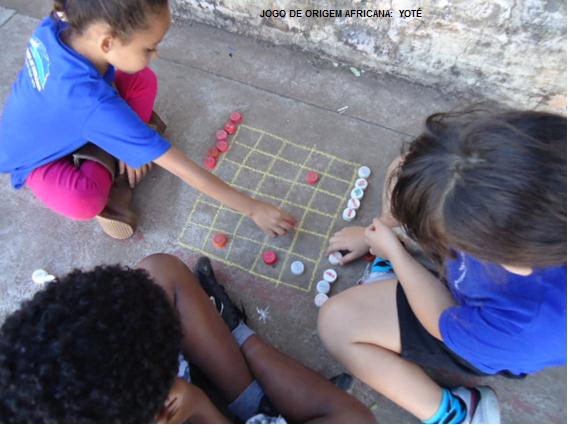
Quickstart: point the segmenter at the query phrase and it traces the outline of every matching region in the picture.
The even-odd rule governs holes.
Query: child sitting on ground
[[[212,174],[204,170],[147,124],[154,117],[153,108],[157,93],[157,78],[148,65],[157,55],[157,47],[170,27],[171,17],[167,0],[60,0],[55,2],[55,11],[43,21],[30,40],[24,66],[7,101],[0,123],[0,173],[10,173],[15,189],[27,185],[46,206],[58,213],[75,220],[88,220],[96,217],[105,232],[115,238],[128,238],[134,233],[137,218],[130,208],[131,190],[146,174],[155,163],[173,173],[189,185],[248,216],[266,233],[273,236],[284,234],[294,226],[295,219],[278,208],[254,199],[232,188]]]
[[[155,254],[142,260],[137,271],[118,266],[98,267],[89,272],[76,271],[48,285],[6,320],[0,331],[0,422],[7,423],[183,423],[228,423],[227,417],[214,406],[203,390],[187,380],[192,376],[178,359],[181,352],[191,366],[203,373],[227,404],[227,411],[239,421],[266,423],[268,412],[275,412],[277,422],[364,423],[374,422],[374,417],[363,404],[322,377],[268,345],[243,322],[243,313],[236,307],[216,280],[209,259],[202,257],[196,266],[202,288],[195,275],[178,258],[165,254]]]
[[[328,350],[357,377],[426,423],[496,423],[500,419],[497,398],[489,387],[445,389],[439,386],[418,365],[492,375],[522,376],[566,363],[566,117],[537,112],[516,112],[489,114],[471,112],[462,114],[435,114],[426,120],[426,132],[413,141],[406,153],[391,166],[383,195],[383,214],[368,227],[348,227],[331,238],[329,250],[350,250],[347,262],[369,252],[391,264],[397,278],[358,286],[332,297],[319,313],[319,334]],[[410,255],[390,228],[400,225],[440,266],[440,273],[431,273]]]

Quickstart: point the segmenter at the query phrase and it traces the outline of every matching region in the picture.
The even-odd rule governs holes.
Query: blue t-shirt
[[[61,34],[69,25],[50,16],[43,21],[29,41],[24,65],[6,103],[0,122],[0,173],[11,173],[13,187],[20,188],[24,185],[27,177],[34,169],[70,154],[90,141],[117,158],[136,168],[158,158],[170,148],[171,144],[143,122],[112,86],[115,71],[111,66],[103,77],[91,62],[69,47],[61,39]]]
[[[449,348],[481,371],[490,374],[509,371],[516,375],[536,372],[546,367],[566,364],[566,298],[567,294],[566,265],[535,270],[528,277],[512,274],[499,265],[483,262],[460,252],[458,258],[448,264],[448,286],[459,305],[448,309],[441,315],[439,324],[443,341]]]

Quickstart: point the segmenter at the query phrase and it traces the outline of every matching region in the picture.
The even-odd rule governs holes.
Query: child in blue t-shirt
[[[515,112],[495,114],[473,113],[437,114],[428,118],[425,131],[389,169],[383,197],[383,214],[368,227],[348,227],[335,234],[330,241],[329,251],[348,250],[343,262],[348,262],[370,251],[393,267],[396,278],[357,286],[333,297],[323,306],[319,316],[319,333],[328,350],[355,375],[379,392],[427,423],[497,423],[500,419],[496,395],[489,387],[445,389],[438,385],[417,365],[483,374],[521,377],[548,367],[566,364],[566,117],[537,112]],[[432,272],[423,267],[405,248],[391,228],[401,226],[440,267]]]
[[[283,234],[294,227],[295,219],[282,210],[241,193],[200,167],[148,125],[160,123],[152,111],[157,92],[157,77],[147,66],[157,55],[157,47],[170,27],[171,19],[168,0],[75,0],[55,2],[54,12],[41,23],[30,40],[26,53],[25,64],[6,103],[0,123],[0,173],[10,173],[15,189],[27,185],[41,201],[54,211],[76,220],[98,219],[106,233],[119,239],[133,235],[137,218],[130,209],[131,189],[146,175],[153,162],[173,173],[189,185],[252,218],[263,231],[274,236]]]

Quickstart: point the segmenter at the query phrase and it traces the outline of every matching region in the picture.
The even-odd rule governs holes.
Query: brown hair
[[[91,23],[99,21],[107,23],[111,28],[114,34],[124,39],[128,39],[134,31],[147,28],[148,22],[148,13],[158,14],[164,7],[168,7],[168,0],[54,0],[53,12],[55,16],[60,17],[67,21],[72,29],[80,33],[84,31]]]
[[[396,179],[391,198],[392,214],[440,265],[457,249],[492,263],[534,267],[566,264],[566,117],[540,112],[512,112],[492,114],[480,110],[451,114],[435,114],[426,119],[426,131],[411,143],[402,164],[391,177]]]

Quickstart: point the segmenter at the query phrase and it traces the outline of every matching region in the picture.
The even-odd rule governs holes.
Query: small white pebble
[[[54,276],[50,274],[46,271],[42,269],[36,269],[32,274],[32,281],[37,284],[44,284],[52,281],[55,280],[55,276]]]

